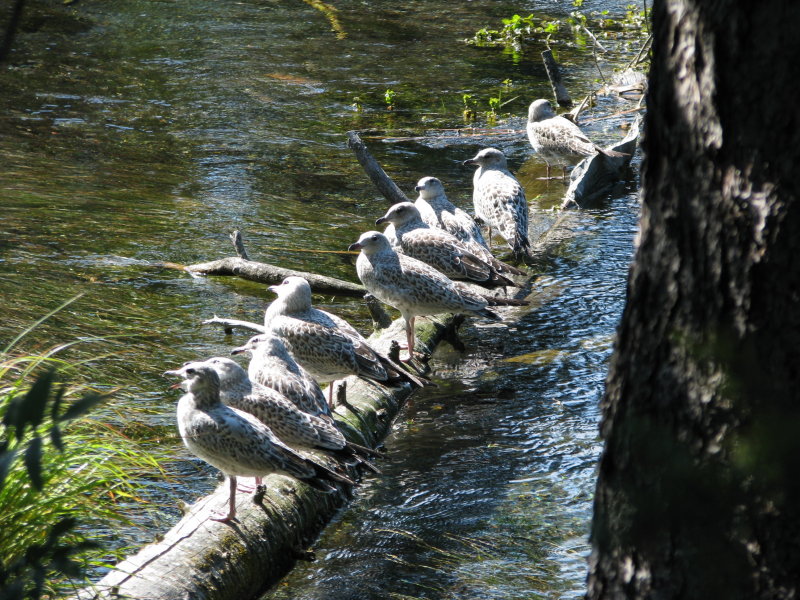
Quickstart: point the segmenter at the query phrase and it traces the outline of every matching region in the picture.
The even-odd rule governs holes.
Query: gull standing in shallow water
[[[562,176],[566,178],[566,169],[568,165],[573,165],[584,158],[600,153],[612,157],[620,157],[626,154],[611,150],[606,150],[595,144],[588,138],[574,122],[562,116],[556,114],[549,100],[545,99],[538,99],[531,103],[528,114],[527,132],[530,143],[536,153],[545,161],[547,169],[547,177],[550,177],[551,163],[562,166]]]
[[[330,313],[312,307],[310,286],[303,277],[289,276],[280,284],[268,288],[279,296],[268,307],[265,313],[264,329],[280,338],[296,362],[320,383],[332,382],[353,375],[385,385],[393,385],[404,381],[421,388],[425,382],[407,372],[388,358],[371,347],[365,338],[343,319]],[[329,386],[328,400],[332,403],[332,386]]]
[[[221,403],[219,378],[213,367],[199,363],[190,363],[177,370],[167,371],[164,375],[177,375],[184,378],[186,392],[178,402],[177,421],[180,434],[186,446],[192,453],[223,472],[229,478],[229,494],[228,511],[226,515],[213,514],[210,519],[225,522],[233,520],[236,515],[235,497],[237,486],[236,477],[255,477],[258,484],[261,477],[274,473],[297,478],[320,490],[328,492],[335,490],[329,482],[355,483],[348,478],[338,474],[300,455],[280,441],[271,430],[250,414],[228,407]]]
[[[376,455],[377,453],[357,444],[349,443],[331,418],[312,415],[301,410],[287,398],[273,389],[251,381],[246,371],[235,361],[226,357],[213,357],[201,363],[212,367],[218,375],[220,382],[220,399],[224,404],[253,415],[273,432],[284,443],[295,449],[304,450],[321,450],[342,461],[349,460],[356,464],[362,464],[374,472],[379,472],[376,468],[359,456]]]
[[[392,244],[397,251],[427,263],[452,279],[466,280],[487,288],[513,286],[514,282],[499,273],[491,265],[472,253],[468,247],[447,231],[430,228],[422,219],[416,206],[409,202],[402,202],[392,206],[383,217],[376,220],[376,225],[391,223],[394,227],[394,234],[396,242]]]
[[[511,248],[517,260],[531,258],[531,249],[528,234],[528,206],[523,188],[507,167],[506,157],[500,150],[493,148],[484,148],[472,158],[464,161],[464,166],[478,166],[473,178],[473,200],[476,216],[488,225],[490,240],[492,227],[496,228]]]
[[[352,251],[360,250],[356,265],[359,278],[369,292],[382,301],[398,309],[404,317],[409,359],[414,357],[414,320],[416,316],[430,315],[448,312],[467,313],[497,321],[502,319],[486,307],[492,305],[524,305],[528,302],[509,299],[490,298],[473,292],[465,286],[451,280],[434,268],[414,258],[397,253],[383,234],[376,231],[368,231],[348,248]]]

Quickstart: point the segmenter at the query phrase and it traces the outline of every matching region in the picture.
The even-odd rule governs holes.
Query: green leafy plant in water
[[[135,473],[160,471],[157,461],[109,426],[84,418],[90,410],[106,399],[107,395],[85,389],[73,389],[58,381],[57,370],[71,370],[73,366],[55,357],[55,351],[42,356],[12,354],[13,346],[30,328],[0,352],[0,512],[3,516],[3,525],[0,529],[0,598],[18,600],[58,594],[58,586],[83,577],[87,566],[102,557],[108,558],[109,550],[101,548],[94,530],[109,532],[114,523],[128,523],[119,503],[136,499]],[[85,534],[92,529],[92,540]]]
[[[476,115],[475,109],[477,102],[472,94],[466,93],[461,95],[464,108],[462,113],[465,121],[471,121],[475,119]]]
[[[353,97],[352,108],[357,112],[362,112],[363,110],[363,103],[360,97],[359,96],[355,96]]]
[[[387,89],[384,94],[384,99],[388,110],[394,110],[395,106],[395,99],[397,95],[395,91],[391,89]]]

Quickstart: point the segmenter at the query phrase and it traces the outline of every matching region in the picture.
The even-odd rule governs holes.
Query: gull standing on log
[[[295,361],[320,383],[328,383],[353,375],[385,385],[393,385],[404,381],[421,388],[424,382],[406,371],[388,358],[371,347],[365,338],[343,319],[330,313],[311,307],[311,288],[303,277],[290,276],[280,284],[268,288],[279,296],[267,307],[264,324],[266,330],[282,339]],[[332,386],[329,386],[328,400],[332,404]]]
[[[491,265],[472,253],[468,247],[447,231],[431,228],[423,221],[415,204],[408,202],[402,202],[392,206],[383,217],[376,220],[375,224],[391,223],[394,227],[394,236],[396,241],[393,245],[397,251],[422,261],[442,272],[447,277],[469,281],[490,289],[496,287],[513,286],[514,282],[499,273]]]
[[[340,460],[350,460],[356,464],[362,464],[374,472],[379,470],[359,456],[375,455],[377,453],[359,445],[349,443],[330,418],[315,416],[302,411],[290,400],[275,390],[251,381],[247,372],[235,361],[226,357],[213,357],[201,363],[212,367],[218,375],[220,382],[220,399],[224,404],[253,415],[266,426],[284,443],[293,448],[303,450],[322,450]]]
[[[525,271],[504,263],[494,257],[481,233],[480,228],[470,214],[454,205],[447,197],[442,183],[438,178],[429,176],[420,179],[415,188],[419,195],[414,204],[417,208],[423,221],[430,227],[434,229],[441,229],[453,235],[466,245],[472,253],[491,265],[500,273],[508,273],[516,275],[528,275]]]
[[[221,404],[219,378],[214,369],[207,365],[191,363],[175,371],[167,371],[164,375],[177,375],[184,378],[187,392],[179,400],[177,410],[177,421],[180,434],[186,446],[192,453],[223,472],[229,478],[229,496],[227,515],[213,514],[210,519],[229,523],[236,515],[235,495],[237,487],[236,480],[238,476],[255,477],[258,485],[261,477],[274,473],[297,478],[320,490],[328,492],[335,490],[328,482],[355,483],[348,478],[338,474],[300,455],[280,441],[271,430],[252,415]]]
[[[574,122],[562,116],[556,114],[549,100],[545,99],[539,99],[532,102],[529,107],[527,127],[527,132],[530,143],[534,150],[546,163],[546,176],[550,178],[551,163],[562,167],[562,177],[566,177],[567,166],[572,165],[587,157],[600,153],[610,157],[620,157],[626,155],[617,151],[604,149],[592,142]]]
[[[383,234],[376,231],[368,231],[348,248],[352,251],[360,250],[356,265],[359,278],[369,292],[382,301],[398,309],[404,317],[409,360],[414,357],[414,320],[416,316],[430,315],[448,312],[467,313],[497,321],[502,319],[486,307],[492,305],[524,305],[528,302],[509,299],[490,298],[473,292],[468,288],[451,280],[437,270],[417,259],[397,253]]]
[[[477,166],[473,179],[473,200],[476,216],[489,226],[489,239],[491,239],[492,227],[496,228],[512,249],[517,260],[531,258],[531,249],[528,234],[528,206],[523,188],[507,167],[506,157],[500,150],[493,148],[484,148],[471,159],[465,160],[463,164],[467,166]]]

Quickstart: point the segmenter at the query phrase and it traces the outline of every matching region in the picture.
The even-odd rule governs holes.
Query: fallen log
[[[229,491],[226,482],[187,508],[182,519],[160,539],[117,565],[97,583],[80,591],[74,598],[78,600],[241,600],[255,597],[273,585],[290,570],[296,561],[313,559],[307,549],[330,520],[349,500],[345,492],[324,494],[292,478],[275,475],[263,479],[267,490],[262,495],[237,494],[237,521],[227,524],[208,520],[210,514],[226,503]],[[407,385],[389,388],[351,377],[346,379],[347,403],[335,406],[334,417],[348,440],[374,448],[388,435],[393,421],[413,390]],[[462,315],[439,315],[435,317],[417,319],[415,349],[428,358],[442,340],[459,346],[457,329],[463,320]],[[371,345],[388,354],[392,352],[392,342],[405,341],[403,322],[399,318],[370,338]],[[239,327],[258,332],[264,330],[261,324],[215,317],[207,322],[221,325],[228,330]],[[320,461],[331,460],[317,452],[314,457]],[[385,323],[384,316],[376,315],[376,322]],[[235,256],[238,261],[251,262]]]
[[[628,167],[637,147],[641,119],[637,117],[632,124],[625,138],[618,143],[607,148],[622,154],[622,156],[611,156],[601,153],[586,158],[576,165],[570,174],[570,182],[561,206],[562,209],[582,207],[606,195],[612,190],[613,186],[623,179],[624,172]]]
[[[563,83],[558,65],[553,56],[552,50],[548,48],[541,53],[546,72],[550,81],[553,93],[557,103],[563,107],[572,107],[572,101],[569,93]]]
[[[270,285],[281,283],[287,276],[299,276],[306,279],[315,293],[355,297],[362,297],[367,291],[359,284],[353,283],[335,278],[313,273],[288,269],[265,263],[249,260],[239,231],[234,231],[230,236],[237,253],[236,257],[228,257],[208,262],[199,263],[183,267],[187,272],[194,274],[224,276],[237,276],[247,280]]]

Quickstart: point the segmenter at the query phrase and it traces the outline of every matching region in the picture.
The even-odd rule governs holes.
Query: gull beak
[[[424,189],[424,186],[415,186],[415,188],[414,188],[416,192],[419,192]]]
[[[230,352],[231,355],[237,355],[243,353],[247,351],[246,347],[242,346],[241,347],[237,347],[232,349]]]
[[[475,159],[468,159],[462,162],[462,164],[465,166],[472,166],[476,164],[477,163],[473,160]]]
[[[177,369],[175,370],[170,370],[166,371],[161,375],[166,377],[171,376],[182,376],[183,374],[181,369]]]
[[[389,221],[388,220],[384,215],[384,217],[378,218],[375,222],[376,225],[380,225]]]
[[[350,251],[358,251],[362,249],[362,245],[358,242],[356,242],[352,244],[348,247],[349,252]]]

